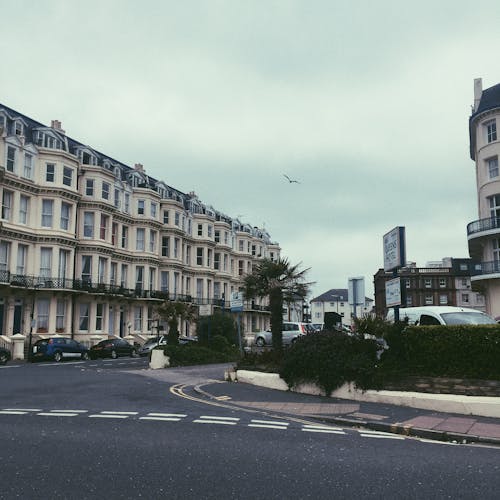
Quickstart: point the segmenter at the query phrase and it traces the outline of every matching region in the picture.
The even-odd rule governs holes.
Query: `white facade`
[[[185,194],[147,175],[141,164],[131,168],[68,137],[57,120],[48,128],[0,104],[0,199],[2,203],[0,218],[0,335],[7,339],[17,333],[27,334],[33,325],[33,333],[40,336],[64,334],[89,344],[109,336],[132,336],[139,340],[156,333],[155,308],[165,300],[181,300],[221,308],[229,308],[230,293],[240,289],[243,277],[260,258],[279,259],[280,249],[267,232],[225,215],[200,201],[194,193]],[[257,299],[245,304],[241,325],[244,332],[268,328],[269,315],[265,302]],[[193,325],[183,324],[180,331],[185,334],[192,333]]]
[[[470,156],[475,162],[478,200],[478,213],[479,219],[468,224],[467,231],[470,257],[478,262],[477,273],[472,276],[473,287],[484,294],[486,302],[485,306],[486,312],[495,317],[500,317],[500,177],[499,173],[500,137],[497,128],[500,124],[500,84],[483,90],[481,79],[475,79],[474,84],[474,103],[469,123],[470,137]]]

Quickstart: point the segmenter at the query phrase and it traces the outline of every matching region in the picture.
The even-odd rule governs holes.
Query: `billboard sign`
[[[399,277],[391,280],[387,281],[385,285],[386,307],[393,307],[401,305],[401,281]]]
[[[353,277],[348,279],[348,303],[352,306],[361,305],[365,305],[365,294],[364,277]]]
[[[230,296],[230,308],[231,312],[239,312],[243,311],[243,293],[241,292],[232,292]]]
[[[405,232],[405,227],[397,226],[383,236],[384,266],[384,271],[391,271],[406,265],[406,255]]]

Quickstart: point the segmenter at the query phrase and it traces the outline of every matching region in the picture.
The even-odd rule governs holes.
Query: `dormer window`
[[[14,124],[14,129],[15,135],[22,136],[23,134],[23,126],[22,122],[18,121],[15,121]]]

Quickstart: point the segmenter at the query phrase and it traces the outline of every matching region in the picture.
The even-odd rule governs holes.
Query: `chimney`
[[[51,128],[52,128],[58,131],[63,134],[65,134],[65,132],[62,128],[62,125],[60,121],[58,120],[52,120],[51,123]]]
[[[482,78],[478,78],[474,79],[474,99],[473,112],[476,112],[479,106],[482,94]]]
[[[139,172],[143,173],[144,171],[144,169],[143,164],[139,163],[137,163],[134,165],[134,169]]]

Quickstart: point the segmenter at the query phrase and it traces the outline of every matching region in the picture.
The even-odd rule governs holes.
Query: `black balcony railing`
[[[472,276],[484,275],[493,274],[500,274],[500,261],[486,261],[479,264],[475,265],[471,273]]]
[[[469,235],[485,231],[500,229],[500,217],[490,217],[482,219],[471,222],[467,226],[467,235]]]

